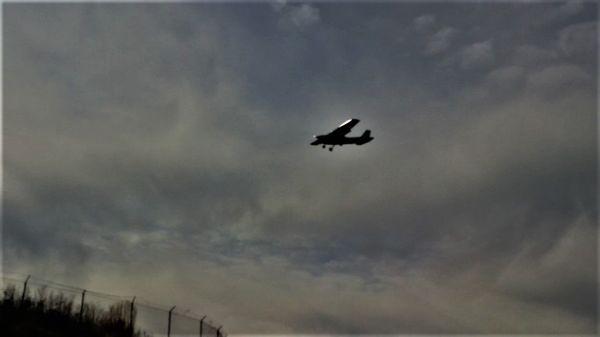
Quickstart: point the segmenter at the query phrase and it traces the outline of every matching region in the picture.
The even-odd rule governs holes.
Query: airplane
[[[354,126],[361,121],[353,118],[346,121],[339,126],[334,130],[328,134],[322,135],[315,135],[316,140],[315,140],[309,144],[314,145],[322,145],[322,149],[323,148],[330,144],[329,151],[333,150],[334,146],[338,145],[340,146],[348,144],[362,145],[371,141],[374,139],[370,134],[370,130],[366,130],[360,137],[346,137],[346,134],[348,134]]]

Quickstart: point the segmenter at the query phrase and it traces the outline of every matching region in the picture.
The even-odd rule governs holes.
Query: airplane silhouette
[[[333,150],[334,146],[338,145],[340,146],[348,144],[362,145],[369,142],[373,140],[374,138],[370,136],[370,130],[366,130],[360,137],[346,137],[346,134],[348,134],[354,126],[361,121],[358,119],[349,119],[343,123],[338,127],[334,130],[328,134],[322,135],[315,135],[316,140],[310,143],[313,145],[322,145],[322,149],[323,148],[330,144],[329,151]]]

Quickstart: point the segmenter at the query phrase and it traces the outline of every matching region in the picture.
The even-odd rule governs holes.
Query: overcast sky
[[[416,3],[98,4],[3,4],[4,122],[3,269],[119,294],[136,294],[166,305],[176,304],[211,316],[232,334],[275,333],[594,333],[597,319],[596,200],[597,4],[573,1],[568,3]],[[375,139],[364,146],[344,146],[331,152],[309,145],[313,134],[326,133],[348,118],[361,119],[352,136],[370,128]]]

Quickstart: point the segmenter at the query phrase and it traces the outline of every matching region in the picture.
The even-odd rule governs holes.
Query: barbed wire
[[[189,309],[174,306],[170,308],[163,305],[154,303],[142,297],[134,296],[126,296],[91,290],[46,279],[35,276],[12,272],[3,272],[0,276],[5,287],[9,284],[14,285],[27,283],[28,287],[32,285],[39,287],[48,288],[62,292],[71,293],[77,295],[81,295],[85,292],[86,296],[92,296],[112,302],[119,302],[126,301],[131,303],[135,303],[135,307],[139,307],[165,313],[172,314],[185,319],[200,322],[205,325],[206,331],[217,331],[219,336],[227,337],[227,335],[219,325],[205,315],[200,315]]]

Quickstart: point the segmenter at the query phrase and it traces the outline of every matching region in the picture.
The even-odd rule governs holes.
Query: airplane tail
[[[357,144],[358,145],[362,145],[371,141],[372,139],[373,141],[373,137],[371,137],[371,132],[370,130],[366,130],[359,138]]]

